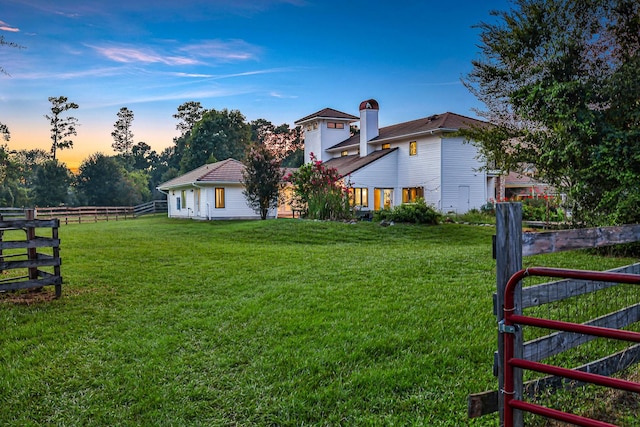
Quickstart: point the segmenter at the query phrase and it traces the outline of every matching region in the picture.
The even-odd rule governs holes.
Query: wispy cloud
[[[16,80],[53,80],[57,79],[62,80],[76,79],[80,78],[91,77],[99,78],[104,77],[110,77],[122,74],[122,69],[115,67],[109,67],[107,68],[91,69],[87,70],[67,72],[61,72],[57,71],[37,73],[24,73],[20,74],[15,77]]]
[[[190,73],[178,72],[176,73],[171,73],[169,74],[176,77],[197,78],[212,78],[216,76],[209,74]]]
[[[183,91],[153,95],[144,95],[132,97],[124,97],[114,101],[104,99],[96,103],[95,100],[83,104],[83,108],[92,109],[126,105],[131,105],[179,100],[177,101],[197,99],[200,100],[214,98],[219,98],[245,94],[254,92],[254,90],[245,88],[206,88],[208,89]]]
[[[193,65],[200,62],[188,57],[169,55],[165,56],[158,53],[152,49],[146,48],[141,48],[118,46],[89,46],[103,56],[113,61],[123,63],[162,63],[168,65]]]
[[[205,40],[197,43],[184,46],[179,49],[181,52],[185,52],[193,56],[212,59],[221,62],[225,62],[242,61],[256,59],[261,52],[261,48],[238,39],[230,40]]]
[[[4,31],[13,32],[18,32],[20,31],[19,28],[10,26],[10,25],[3,21],[0,21],[0,30]]]
[[[273,91],[272,91],[269,95],[274,98],[283,99],[297,99],[298,97],[299,96],[284,95],[280,93]]]
[[[180,47],[174,50],[173,46],[149,47],[141,47],[125,45],[86,45],[101,55],[115,62],[131,64],[136,63],[148,64],[159,63],[171,66],[200,65],[211,65],[218,63],[238,62],[257,59],[261,49],[242,40],[208,40]]]
[[[175,77],[183,78],[187,78],[209,80],[217,80],[240,77],[244,77],[248,76],[268,74],[288,72],[296,70],[293,68],[270,68],[272,69],[255,70],[237,73],[223,74],[212,74],[190,73],[181,72],[169,73],[160,73],[167,75]]]

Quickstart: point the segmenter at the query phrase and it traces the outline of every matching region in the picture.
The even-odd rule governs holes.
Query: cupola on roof
[[[371,109],[375,110],[379,110],[379,106],[378,102],[374,99],[370,99],[362,102],[361,103],[359,107],[359,110]]]

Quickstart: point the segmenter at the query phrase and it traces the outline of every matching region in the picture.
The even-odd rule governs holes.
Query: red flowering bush
[[[328,168],[311,153],[311,162],[303,165],[286,178],[292,183],[294,196],[293,205],[302,212],[303,216],[310,219],[331,220],[347,219],[353,217],[353,212],[350,205],[349,184],[345,184],[335,168]]]

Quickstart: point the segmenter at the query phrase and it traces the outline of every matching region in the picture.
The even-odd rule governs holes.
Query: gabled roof
[[[486,125],[487,123],[483,121],[471,118],[454,113],[448,112],[381,128],[380,127],[378,136],[368,142],[379,142],[406,137],[417,136],[421,134],[425,134],[439,132],[451,132],[470,127],[474,125]],[[331,147],[326,151],[335,150],[352,146],[359,144],[359,135],[355,135]]]
[[[239,183],[242,178],[242,173],[244,169],[244,165],[240,161],[230,158],[219,162],[208,164],[202,166],[175,178],[159,185],[158,189],[164,190],[168,189],[196,184],[213,183]]]
[[[167,190],[173,188],[196,185],[220,183],[241,183],[243,178],[243,172],[245,169],[243,162],[230,158],[219,162],[207,164],[159,185],[157,188],[161,190]],[[281,168],[284,176],[289,173],[295,172],[296,168]]]
[[[366,156],[362,157],[358,154],[338,157],[327,160],[324,164],[328,167],[335,168],[341,177],[348,175],[399,149],[397,147],[392,149],[378,150],[371,153]]]
[[[358,121],[359,117],[355,116],[330,108],[326,108],[317,112],[304,117],[294,122],[298,125],[310,120],[315,119],[334,119],[345,120],[349,122]]]

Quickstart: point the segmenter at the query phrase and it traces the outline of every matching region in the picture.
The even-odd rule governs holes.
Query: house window
[[[382,144],[382,150],[385,150],[390,149],[390,143],[386,143]]]
[[[390,208],[393,204],[393,189],[377,188],[374,191],[374,210],[379,210],[383,208]]]
[[[417,142],[415,141],[411,141],[409,145],[409,152],[410,156],[414,156],[417,155]]]
[[[350,188],[351,198],[351,204],[357,206],[368,207],[368,188]]]
[[[176,207],[178,211],[181,210],[181,199],[182,198],[178,197],[176,199]]]
[[[346,156],[348,155],[348,151],[347,150],[343,150],[342,152],[341,150],[341,156]]]
[[[410,188],[402,188],[402,203],[414,203],[419,198],[424,198],[424,191],[423,187],[414,187]]]
[[[187,205],[186,194],[186,190],[182,190],[181,193],[181,197],[182,203],[181,207],[182,209],[186,209]]]
[[[225,189],[223,188],[215,188],[215,208],[225,208]]]
[[[328,122],[327,125],[328,128],[333,129],[344,129],[344,123],[330,122]]]

